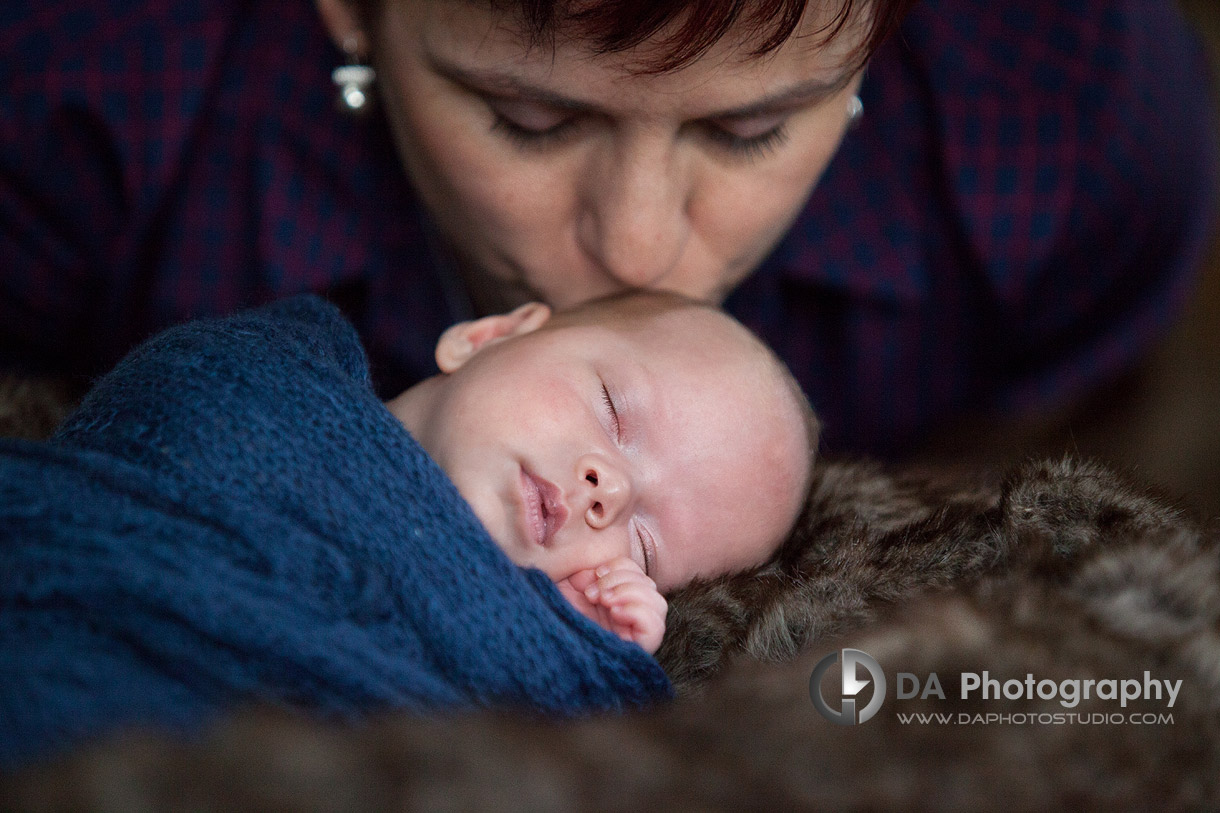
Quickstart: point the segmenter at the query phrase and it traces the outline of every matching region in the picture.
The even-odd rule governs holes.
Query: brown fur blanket
[[[1214,536],[1163,498],[1098,465],[1068,459],[1026,464],[996,481],[854,463],[823,463],[801,526],[772,562],[755,571],[692,586],[675,595],[661,659],[683,694],[675,704],[638,715],[562,724],[490,713],[435,719],[388,715],[358,727],[338,727],[258,709],[237,714],[198,743],[173,742],[153,732],[133,733],[0,782],[0,809],[284,809],[317,810],[428,809],[561,810],[869,808],[896,809],[1035,809],[1059,807],[1215,808],[1220,803],[1220,558]],[[819,660],[845,646],[863,650],[883,666],[889,690],[875,718],[854,726],[833,726],[811,703],[810,676]],[[1183,681],[1175,702],[1090,698],[1070,707],[1037,697],[962,699],[963,675],[985,671],[998,678],[1066,680],[1152,679]],[[896,699],[899,672],[939,676],[943,695]],[[826,697],[838,683],[829,678],[820,687]]]

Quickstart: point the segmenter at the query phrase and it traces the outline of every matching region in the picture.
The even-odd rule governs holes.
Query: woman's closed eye
[[[569,111],[538,103],[489,97],[486,101],[494,117],[492,129],[498,131],[520,146],[538,147],[562,140],[576,125],[577,117]]]
[[[574,133],[580,122],[579,112],[541,102],[489,96],[484,99],[493,115],[492,129],[501,133],[518,146],[528,148],[545,148],[562,142]],[[760,158],[787,141],[787,115],[764,115],[739,119],[711,120],[700,122],[704,133],[711,143],[735,156],[750,159]]]
[[[751,159],[761,158],[787,141],[786,116],[766,116],[741,120],[705,122],[704,133],[712,143],[728,151],[735,156]]]

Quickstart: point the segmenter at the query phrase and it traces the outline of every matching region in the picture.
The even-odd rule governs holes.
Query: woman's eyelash
[[[568,118],[544,129],[537,129],[524,126],[493,109],[493,118],[492,130],[499,132],[519,147],[533,149],[547,147],[561,142],[571,134],[577,123],[576,118]],[[781,123],[763,133],[747,137],[738,136],[719,126],[709,125],[706,132],[713,142],[733,154],[750,160],[761,158],[786,142],[788,136],[785,124]]]
[[[708,136],[713,142],[734,154],[749,159],[761,158],[786,142],[788,136],[786,126],[782,123],[760,134],[748,137],[738,136],[718,126],[710,126],[707,131]]]
[[[607,408],[616,437],[621,436],[621,430],[619,418],[616,407],[605,383],[603,381],[602,390],[603,400]]]

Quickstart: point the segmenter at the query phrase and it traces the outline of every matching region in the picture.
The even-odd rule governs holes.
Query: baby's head
[[[669,293],[628,293],[602,299],[556,314],[537,302],[507,313],[455,325],[442,336],[435,355],[442,373],[413,387],[387,405],[451,478],[500,547],[517,564],[541,569],[556,582],[622,556],[633,558],[665,594],[693,579],[736,571],[763,562],[790,531],[807,492],[818,428],[808,404],[781,362],[745,328],[719,310]]]

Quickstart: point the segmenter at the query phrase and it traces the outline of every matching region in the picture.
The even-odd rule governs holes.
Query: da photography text
[[[1167,700],[1167,708],[1173,707],[1181,687],[1181,679],[1174,681],[1154,679],[1149,671],[1145,671],[1142,679],[1069,679],[1058,681],[1037,678],[1031,673],[1027,673],[1023,680],[1014,678],[1005,680],[993,678],[987,670],[981,673],[965,672],[960,674],[961,699],[1007,700],[1057,700],[1064,708],[1073,708],[1083,700],[1089,700],[1093,697],[1106,701],[1118,700],[1121,707],[1125,709],[1129,702],[1137,700]],[[936,672],[929,673],[922,681],[916,674],[899,672],[896,677],[896,700],[935,697],[942,700],[947,699]]]
[[[1073,709],[1083,701],[1095,699],[1117,703],[1123,710],[1133,701],[1157,701],[1172,709],[1182,686],[1182,680],[1161,680],[1146,670],[1141,678],[1098,678],[1051,680],[1028,673],[1021,677],[995,677],[986,671],[958,673],[956,683],[962,700],[990,701],[1011,700],[1055,701],[1064,708]],[[844,726],[864,723],[876,715],[885,701],[888,687],[886,675],[877,660],[861,650],[846,648],[824,656],[814,668],[809,681],[810,698],[818,713],[830,722]],[[894,701],[947,699],[944,683],[936,672],[919,675],[907,672],[896,672]],[[1148,722],[1144,719],[1128,720],[1122,714],[1092,715],[1086,720],[1083,715],[1030,715],[1033,722]],[[841,666],[838,682],[823,685],[828,672],[836,664]],[[1172,722],[1172,716],[1152,715],[1162,722]],[[975,715],[986,721],[986,715]],[[972,720],[973,716],[961,715]]]

